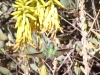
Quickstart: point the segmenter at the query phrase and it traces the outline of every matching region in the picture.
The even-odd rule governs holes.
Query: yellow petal
[[[44,64],[41,68],[41,70],[40,75],[47,75],[46,68]]]
[[[36,20],[36,18],[29,14],[27,14],[25,15],[33,20]]]

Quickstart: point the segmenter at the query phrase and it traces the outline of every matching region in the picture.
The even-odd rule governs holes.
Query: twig
[[[67,68],[69,69],[62,75],[66,75],[66,73],[68,73],[71,68],[73,64],[73,63],[70,57],[69,56],[69,60],[71,61],[71,65]]]
[[[61,16],[62,15],[59,15],[63,20],[72,26],[77,30],[80,32],[82,31],[76,27],[75,28],[75,24],[72,24]]]
[[[49,68],[52,73],[53,73],[52,70],[52,68],[43,60],[42,60],[47,66]]]
[[[91,0],[92,4],[93,14],[95,18],[96,15],[96,11],[94,3],[94,0]],[[98,26],[99,29],[99,23],[97,18],[96,22]]]
[[[61,65],[58,67],[57,71],[59,71],[59,70],[66,60],[71,54],[74,50],[71,50],[64,59]]]
[[[89,28],[88,34],[89,34],[91,30],[93,27],[93,26],[95,23],[99,15],[100,10],[99,10],[92,24],[90,30]]]
[[[86,75],[89,75],[90,69],[88,63],[88,59],[87,50],[86,46],[87,48],[87,43],[88,43],[86,38],[87,34],[87,33],[84,29],[85,20],[86,20],[85,16],[85,12],[84,9],[85,5],[84,4],[85,0],[79,0],[79,9],[80,9],[79,13],[80,25],[82,31],[81,34],[82,32],[82,37],[81,41],[83,46],[82,49],[83,58],[83,62],[84,68],[81,68],[82,72]]]
[[[85,11],[85,14],[89,16],[90,18],[94,20],[94,18],[89,14]]]
[[[4,54],[12,60],[16,65],[15,64],[16,68],[16,75],[18,75],[17,70],[17,66],[21,67],[19,65],[24,61],[22,60],[19,62],[18,62],[15,60],[5,51]]]

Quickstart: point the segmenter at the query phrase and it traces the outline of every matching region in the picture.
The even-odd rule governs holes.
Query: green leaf
[[[57,50],[51,49],[49,49],[48,52],[48,57],[52,57],[51,56],[56,54],[57,52]]]
[[[96,41],[98,40],[94,38],[93,37],[91,42],[97,45],[98,43],[99,45],[99,41]]]
[[[0,17],[3,13],[2,10],[1,12],[0,10]]]
[[[84,30],[87,30],[87,26],[88,27],[86,23],[85,23],[83,27],[84,27]]]
[[[98,38],[100,39],[100,34],[96,32],[92,29],[91,28],[91,32],[95,34],[97,37]]]
[[[65,7],[70,8],[76,8],[75,5],[76,5],[73,0],[60,0],[61,4],[63,4]]]
[[[96,57],[100,57],[100,48],[99,51],[98,50],[95,54]]]
[[[55,55],[57,52],[57,50],[53,50],[52,53],[53,54]]]
[[[76,48],[75,46],[76,50],[76,51],[80,51],[82,47],[82,45],[81,41],[77,41],[75,42]]]
[[[87,72],[82,65],[81,67],[80,65],[80,68],[84,74]]]
[[[35,64],[30,64],[30,67],[37,72],[39,69],[37,65]]]
[[[0,41],[0,48],[4,47],[4,42],[2,41]]]
[[[47,51],[46,50],[41,53],[45,56],[47,55]]]
[[[78,62],[75,62],[74,69],[75,74],[77,75],[81,75],[81,70],[79,66],[77,65],[79,65]]]
[[[87,49],[94,49],[94,47],[92,43],[90,41],[87,46]]]
[[[3,4],[1,10],[2,12],[6,12],[8,10],[7,6]]]
[[[16,62],[15,64],[12,60],[12,62],[9,62],[10,70],[12,70],[16,69]]]
[[[2,75],[1,72],[0,75]]]
[[[5,75],[12,75],[10,71],[6,68],[4,67],[0,67],[0,72]]]
[[[58,57],[57,58],[58,61],[61,61],[65,58],[63,57],[65,56],[61,55]]]
[[[36,53],[38,51],[36,49],[30,46],[29,48],[28,46],[29,53]]]
[[[6,34],[0,34],[0,41],[2,41],[7,40],[8,36],[7,38]]]

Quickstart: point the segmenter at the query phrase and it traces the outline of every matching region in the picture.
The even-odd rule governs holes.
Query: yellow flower
[[[43,31],[43,32],[47,33],[47,35],[51,34],[53,37],[59,29],[61,31],[60,25],[60,21],[58,16],[58,12],[57,9],[54,4],[55,4],[61,7],[65,7],[57,0],[50,0],[47,2],[46,2],[43,0],[16,0],[15,4],[12,5],[18,9],[12,13],[12,14],[17,21],[16,20],[15,28],[17,28],[16,43],[15,48],[18,47],[19,49],[20,45],[24,44],[28,42],[29,44],[33,46],[32,36],[32,32],[35,30],[39,32]]]
[[[37,19],[33,16],[35,15],[36,16],[34,13],[34,6],[33,8],[30,4],[35,0],[16,0],[15,4],[12,5],[17,8],[17,11],[13,12],[12,15],[13,15],[16,20],[17,18],[17,21],[15,25],[15,28],[17,28],[16,43],[15,47],[16,45],[15,49],[17,46],[18,48],[21,47],[17,45],[20,45],[22,43],[26,43],[26,41],[30,43],[30,40],[32,43],[32,38],[31,34],[32,36],[31,32],[32,34],[30,21],[33,21]],[[20,44],[17,44],[18,43]]]

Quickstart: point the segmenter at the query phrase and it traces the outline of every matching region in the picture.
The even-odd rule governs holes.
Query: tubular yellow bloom
[[[34,1],[32,0],[30,0],[25,3],[26,6]]]
[[[15,4],[12,5],[17,8],[17,11],[13,12],[12,15],[15,16],[13,17],[17,19],[17,21],[15,25],[15,28],[17,28],[16,42],[17,46],[16,44],[16,47],[19,47],[17,43],[25,43],[26,38],[27,39],[27,43],[28,42],[32,41],[31,32],[32,34],[31,30],[31,26],[29,22],[30,21],[28,20],[33,21],[37,19],[33,16],[35,15],[34,12],[34,8],[33,10],[34,7],[28,5],[30,5],[32,1],[35,1],[33,0],[16,0]],[[19,40],[22,39],[22,41]]]
[[[36,20],[36,18],[29,14],[26,14],[26,16],[33,20]]]
[[[19,27],[20,24],[21,26],[22,15],[20,15],[15,25],[15,28]]]
[[[44,64],[41,68],[41,70],[40,75],[47,75],[46,68]]]
[[[44,0],[40,0],[40,1],[44,6],[45,4]]]
[[[46,6],[50,5],[52,2],[53,1],[49,0],[45,5]]]
[[[12,15],[22,14],[21,13],[21,11],[16,11],[11,14]]]
[[[56,4],[61,7],[64,8],[64,6],[57,0],[53,0],[55,3]]]
[[[28,42],[32,45],[33,44],[32,41],[32,31],[37,30],[35,31],[40,31],[40,30],[49,34],[51,33],[53,37],[53,35],[58,31],[56,30],[60,30],[61,32],[59,17],[58,18],[58,13],[57,9],[54,4],[55,4],[61,7],[65,7],[57,0],[50,0],[46,2],[43,0],[16,0],[15,4],[12,5],[18,9],[14,12],[11,14],[13,15],[15,19],[17,19],[15,26],[16,29],[17,27],[17,30],[16,43],[20,43],[15,46],[18,47],[16,46],[20,47],[17,45],[22,45],[20,44]],[[18,40],[22,39],[21,40],[21,41]]]

